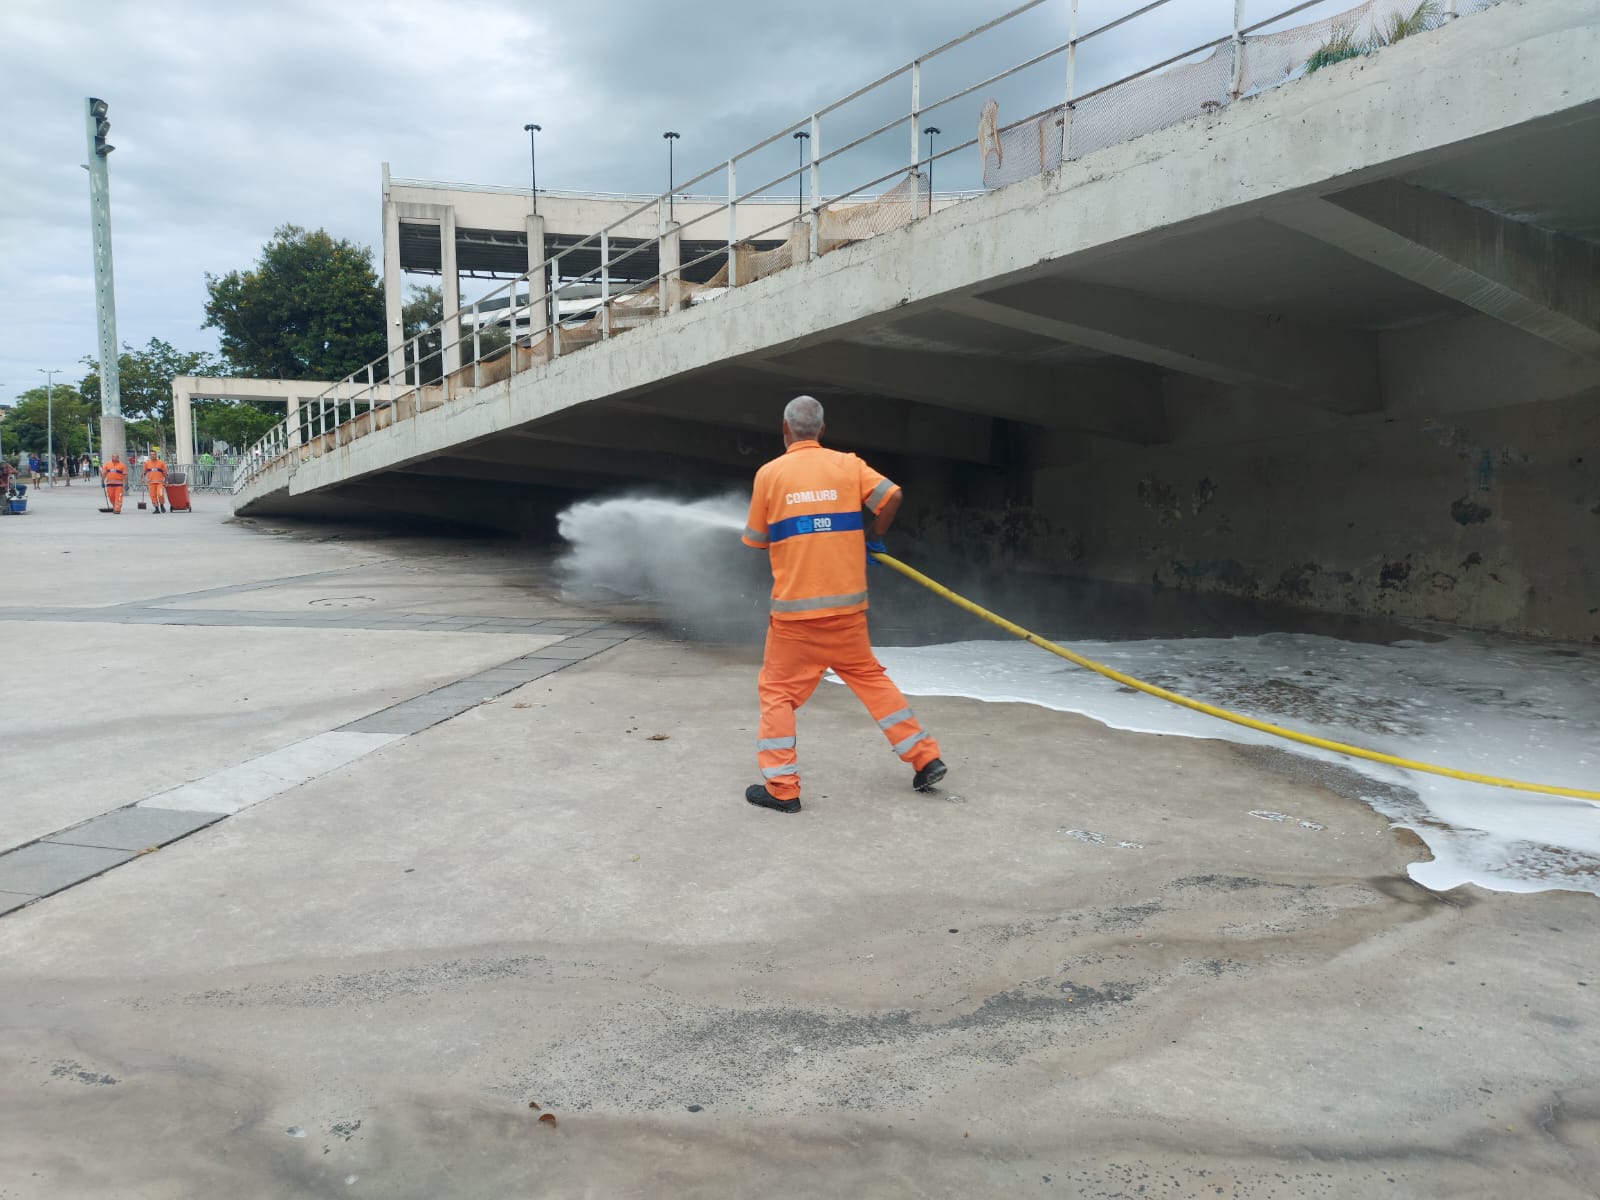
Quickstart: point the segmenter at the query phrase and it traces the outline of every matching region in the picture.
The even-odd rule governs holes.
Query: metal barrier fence
[[[1216,0],[1218,35],[1090,89],[1078,90],[1084,52],[1138,21],[1154,34],[1156,17],[1175,0],[1149,0],[1085,32],[1078,31],[1080,0],[1030,0],[848,94],[661,195],[645,199],[617,221],[546,258],[538,267],[490,292],[339,381],[244,452],[231,476],[233,490],[280,461],[302,462],[449,403],[457,397],[626,332],[667,314],[931,214],[934,164],[976,147],[986,188],[1008,185],[1087,154],[1213,111],[1304,75],[1315,56],[1337,46],[1373,47],[1397,18],[1415,15],[1426,28],[1491,6],[1496,0],[1372,0],[1296,27],[1285,22],[1328,1],[1303,0],[1262,19],[1246,22],[1246,0]],[[1068,39],[929,101],[921,95],[925,68],[1048,4],[1066,16]],[[992,98],[980,108],[973,137],[935,152],[925,120],[979,94],[1044,68],[1059,72],[1049,91],[1062,100],[1003,126]],[[825,196],[822,182],[883,139],[903,139],[893,168]],[[737,236],[739,205],[770,201],[777,189],[794,185],[800,198],[795,209],[755,235]],[[747,187],[739,170],[792,137],[800,143],[799,165]],[[713,179],[722,183],[715,207],[681,224],[674,220],[675,200]],[[622,227],[653,211],[658,225],[655,240],[622,239]],[[884,119],[875,108],[891,86],[909,87],[909,104]],[[628,260],[650,253],[659,270],[640,280]],[[680,248],[689,241],[716,246],[692,260],[679,262]],[[841,144],[824,151],[824,130]]]

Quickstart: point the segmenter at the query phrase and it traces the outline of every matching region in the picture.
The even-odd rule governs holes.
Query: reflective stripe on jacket
[[[864,507],[876,515],[897,486],[854,455],[828,450],[812,439],[793,442],[783,456],[764,465],[757,474],[742,542],[750,546],[769,550],[773,579],[770,609],[775,620],[798,620],[863,611],[867,605]]]

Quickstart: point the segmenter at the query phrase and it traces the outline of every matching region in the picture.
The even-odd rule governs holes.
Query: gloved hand
[[[869,567],[878,567],[882,565],[873,557],[873,553],[886,553],[886,546],[882,540],[868,537],[866,541],[867,563]]]

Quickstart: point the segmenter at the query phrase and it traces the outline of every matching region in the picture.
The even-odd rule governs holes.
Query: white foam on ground
[[[1435,643],[1364,644],[1304,634],[1272,634],[1258,637],[1064,643],[1089,657],[1175,692],[1325,738],[1481,774],[1594,790],[1600,783],[1600,651],[1463,634]],[[1414,881],[1438,891],[1469,883],[1512,893],[1568,888],[1600,894],[1600,804],[1473,784],[1387,766],[1279,739],[1134,692],[1026,643],[978,641],[877,650],[891,676],[907,694],[965,696],[989,702],[1021,702],[1084,715],[1121,730],[1268,745],[1351,768],[1378,784],[1360,797],[1375,810],[1421,837],[1435,857],[1409,868]],[[936,731],[959,758],[959,730]]]

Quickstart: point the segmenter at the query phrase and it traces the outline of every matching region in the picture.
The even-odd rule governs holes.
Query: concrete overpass
[[[530,529],[571,493],[651,484],[699,491],[743,485],[777,446],[781,402],[807,390],[826,403],[831,442],[863,451],[908,489],[904,537],[979,565],[1223,591],[1339,611],[1374,611],[1600,641],[1600,51],[1600,0],[1507,0],[1434,31],[1087,155],[693,304],[576,351],[464,368],[442,389],[368,389],[340,423],[288,453],[280,444],[236,498],[240,512],[419,511]]]

